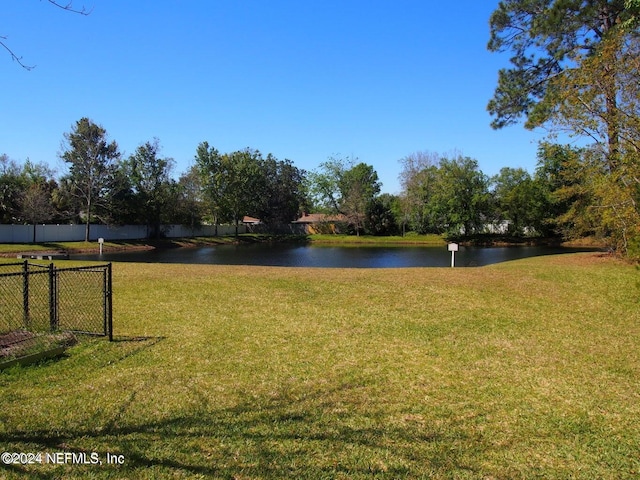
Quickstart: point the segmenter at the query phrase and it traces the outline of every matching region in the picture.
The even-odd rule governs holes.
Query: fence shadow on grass
[[[96,348],[93,353],[94,357],[103,357],[103,361],[109,364],[120,362],[130,357],[147,351],[166,339],[164,336],[114,336],[113,340],[109,342],[100,339],[96,341]]]
[[[39,465],[9,466],[0,464],[0,471],[37,478],[51,478],[90,475],[94,478],[132,478],[142,475],[148,478],[173,478],[177,476],[202,476],[214,478],[399,478],[458,474],[475,476],[481,473],[462,458],[467,447],[480,451],[489,445],[479,438],[470,438],[464,427],[450,419],[437,427],[422,422],[392,421],[365,405],[343,405],[338,409],[335,402],[348,400],[359,385],[339,384],[296,395],[285,389],[274,396],[259,396],[230,407],[216,409],[198,390],[193,393],[200,406],[149,422],[127,421],[126,411],[137,396],[145,394],[143,385],[119,406],[112,406],[105,415],[112,417],[99,427],[75,427],[63,432],[50,430],[5,432],[5,445],[12,450],[56,452],[60,451],[98,453],[102,461],[110,454],[124,455],[125,462],[121,465]]]

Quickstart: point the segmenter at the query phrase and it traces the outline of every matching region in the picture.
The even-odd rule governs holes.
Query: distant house
[[[341,226],[344,231],[344,228],[348,222],[347,217],[341,214],[334,215],[330,214],[316,213],[309,214],[303,213],[301,217],[291,223],[295,224],[304,225],[307,234],[326,233],[331,233],[335,234],[340,233]]]
[[[260,219],[253,217],[245,215],[243,218],[241,223],[245,226],[246,233],[260,233],[260,227],[262,227],[263,223]]]
[[[242,220],[242,223],[248,226],[258,225],[262,223],[260,219],[253,217],[247,216],[245,215]]]

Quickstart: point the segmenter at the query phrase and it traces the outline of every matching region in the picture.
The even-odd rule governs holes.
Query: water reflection
[[[193,248],[161,249],[149,251],[110,253],[102,255],[73,255],[73,259],[84,260],[118,262],[164,263],[277,266],[300,267],[357,268],[443,267],[450,266],[451,256],[446,247],[381,247],[361,246],[357,247],[282,245],[251,244],[253,245],[227,245]],[[460,251],[456,253],[455,262],[457,267],[482,266],[517,259],[535,256],[586,251],[590,250],[559,247],[521,247],[460,247]]]

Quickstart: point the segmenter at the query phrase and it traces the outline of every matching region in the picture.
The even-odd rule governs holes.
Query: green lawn
[[[350,269],[318,269],[199,265],[117,264],[113,265],[115,342],[89,341],[71,347],[67,358],[37,366],[13,368],[0,374],[0,452],[83,452],[97,455],[103,465],[0,465],[0,478],[215,478],[238,479],[287,478],[443,478],[460,479],[563,478],[604,479],[637,478],[640,474],[640,339],[639,273],[635,268],[591,253],[534,258],[480,268]],[[107,454],[123,455],[124,465],[106,464]]]

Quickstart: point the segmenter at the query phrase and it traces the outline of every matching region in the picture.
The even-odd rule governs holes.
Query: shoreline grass
[[[640,393],[640,312],[637,269],[609,257],[588,253],[533,258],[473,269],[420,268],[404,269],[323,269],[156,264],[114,264],[114,323],[117,342],[89,341],[70,348],[68,358],[38,366],[13,368],[0,374],[0,434],[3,450],[21,452],[96,452],[103,461],[107,453],[124,455],[124,465],[0,465],[0,476],[10,478],[258,478],[636,478],[640,472]]]
[[[151,240],[107,241],[103,243],[103,251],[110,252],[129,250],[142,250],[197,247],[246,243],[301,243],[319,246],[423,246],[427,247],[444,246],[449,242],[444,236],[433,234],[421,235],[410,233],[405,236],[384,236],[331,234],[285,235],[257,234],[250,233],[237,236],[201,237]],[[605,248],[602,241],[591,238],[562,242],[558,239],[507,237],[498,235],[486,235],[457,240],[463,244],[481,246],[563,245],[569,247]],[[70,254],[99,252],[98,242],[81,242],[54,242],[30,244],[0,244],[0,257],[10,257],[22,253],[64,252]]]
[[[375,245],[384,246],[388,245],[409,246],[445,246],[447,243],[443,236],[432,234],[422,235],[412,234],[404,236],[382,236],[362,235],[358,236],[354,235],[334,234],[314,234],[308,236],[312,244],[328,244],[351,245]]]
[[[385,237],[367,236],[331,235],[287,235],[253,234],[249,233],[237,236],[201,237],[153,240],[105,241],[103,245],[103,251],[110,252],[125,250],[149,250],[159,248],[181,248],[244,243],[306,243],[316,245],[342,245],[347,246],[354,245],[387,246],[435,246],[446,245],[444,239],[437,235],[409,235],[405,237],[395,236]],[[99,246],[97,242],[82,242],[53,242],[30,244],[0,244],[0,257],[10,257],[22,253],[39,253],[57,251],[69,253],[87,253],[99,251]]]
[[[227,245],[232,244],[277,241],[278,236],[268,235],[243,234],[238,236],[201,237],[166,239],[153,240],[149,239],[144,240],[108,241],[103,242],[103,251],[138,250],[149,250],[159,248],[183,248],[216,245]],[[69,242],[50,242],[30,244],[0,244],[0,256],[7,256],[22,253],[33,253],[55,251],[74,253],[96,252],[100,250],[97,242],[71,241]],[[292,236],[290,241],[297,241],[302,236]]]

